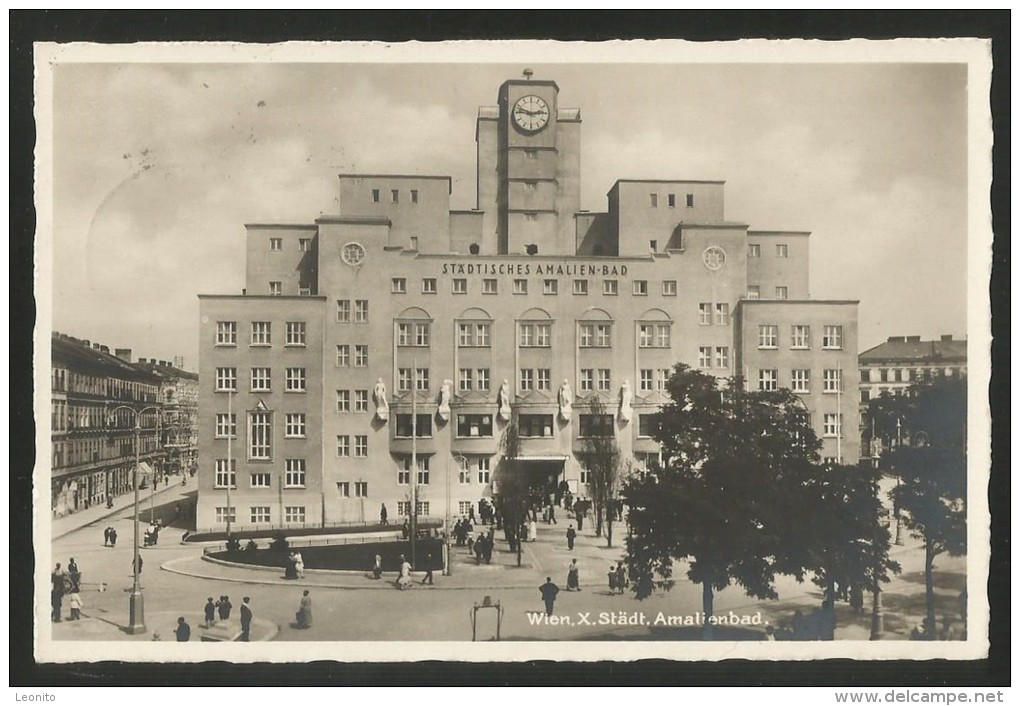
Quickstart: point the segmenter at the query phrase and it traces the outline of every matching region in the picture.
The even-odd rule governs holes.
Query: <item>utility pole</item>
[[[416,449],[417,429],[416,401],[417,393],[417,374],[416,359],[412,359],[412,411],[411,428],[412,434],[410,471],[411,479],[410,537],[411,543],[411,566],[416,568],[417,522],[418,507],[417,494],[417,453]]]

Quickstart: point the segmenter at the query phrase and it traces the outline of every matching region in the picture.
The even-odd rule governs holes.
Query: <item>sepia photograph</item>
[[[35,657],[39,662],[372,661],[462,660],[979,659],[988,656],[991,272],[990,42],[960,39],[829,42],[572,42],[36,44],[36,276]]]

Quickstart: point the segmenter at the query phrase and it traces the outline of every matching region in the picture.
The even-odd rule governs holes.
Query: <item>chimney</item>
[[[132,363],[132,349],[122,348],[116,348],[115,351],[115,355],[119,358],[128,363]]]
[[[108,346],[104,345],[100,345],[100,350],[102,353],[109,354],[110,350]]]
[[[100,350],[100,344],[97,342],[92,344],[92,348],[95,350]]]
[[[910,336],[906,337],[906,342],[915,343],[921,342],[921,338],[918,334],[917,336]]]
[[[890,336],[887,340],[891,343],[906,342],[906,338],[901,336]]]
[[[950,342],[954,339],[953,338],[952,334],[942,334],[940,340],[943,342]]]
[[[89,347],[91,346],[91,342],[87,339],[85,339],[81,340],[81,342],[85,347]]]

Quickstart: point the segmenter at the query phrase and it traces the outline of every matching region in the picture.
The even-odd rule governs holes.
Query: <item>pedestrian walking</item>
[[[297,627],[300,629],[306,629],[312,626],[312,600],[309,594],[309,590],[304,590],[296,616],[297,620]]]
[[[581,591],[581,588],[579,584],[579,566],[576,559],[573,559],[568,567],[568,572],[567,581],[568,591],[572,591],[574,590]]]
[[[250,631],[253,618],[253,612],[250,605],[250,597],[244,596],[240,612],[241,633],[239,640],[245,642],[250,641]]]
[[[305,579],[305,567],[302,556],[300,552],[295,552],[294,556],[295,562],[295,569],[296,575],[298,579]]]
[[[411,584],[411,579],[410,575],[411,571],[411,564],[406,559],[404,555],[400,555],[400,566],[399,575],[397,581],[397,586],[399,590],[403,590]]]
[[[382,560],[381,555],[377,554],[375,556],[373,569],[372,571],[373,575],[373,579],[377,580],[381,578],[382,572]]]
[[[388,525],[388,512],[385,503],[382,503],[380,510],[380,525]]]
[[[577,534],[577,533],[572,524],[571,524],[566,532],[566,538],[567,542],[568,550],[573,551]]]
[[[191,630],[184,617],[183,616],[178,618],[177,622],[177,626],[174,630],[177,642],[187,642],[190,640]]]
[[[549,522],[552,524],[558,524],[555,515],[555,510],[556,506],[555,503],[550,503],[549,508]]]
[[[111,527],[105,527],[104,530],[104,547],[110,546],[110,541]]]
[[[68,564],[68,573],[71,584],[73,590],[80,585],[80,572],[74,558],[71,557]]]
[[[232,609],[232,604],[230,601],[229,596],[223,595],[217,604],[218,613],[221,620],[229,620]]]
[[[110,530],[110,547],[115,548],[118,536],[117,532],[115,528],[111,527]]]
[[[627,573],[623,561],[618,561],[616,569],[617,579],[617,588],[622,595],[628,583]]]
[[[494,531],[490,530],[487,536],[484,546],[484,556],[486,564],[490,564],[491,562],[495,542],[494,537]]]
[[[616,567],[610,564],[608,574],[608,582],[610,594],[615,595],[617,588],[617,578]]]
[[[485,551],[485,535],[480,533],[474,543],[473,551],[476,559],[476,564],[480,564]]]
[[[51,575],[51,609],[52,607],[51,619],[55,622],[61,622],[62,618],[62,601],[66,590],[65,583],[65,575],[61,568],[61,564],[57,563],[54,570]]]
[[[216,610],[216,606],[212,597],[208,597],[206,605],[204,607],[205,627],[209,628],[213,626],[215,622]]]
[[[142,557],[139,553],[137,560],[137,572],[140,576],[142,572],[144,562]],[[134,569],[134,562],[132,562],[133,566]]]
[[[539,587],[546,610],[546,615],[551,616],[553,613],[554,603],[559,592],[559,587],[553,583],[551,577],[547,577],[546,583]]]
[[[432,554],[427,553],[424,560],[425,575],[421,582],[423,584],[434,585],[433,575]]]
[[[80,620],[81,616],[81,610],[83,607],[83,602],[79,591],[78,586],[74,586],[69,596],[70,616],[70,620]]]

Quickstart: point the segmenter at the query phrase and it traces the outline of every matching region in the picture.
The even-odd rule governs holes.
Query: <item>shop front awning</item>
[[[148,463],[143,461],[139,463],[138,468],[139,476],[144,478],[145,477],[151,477],[153,474],[153,469]]]

